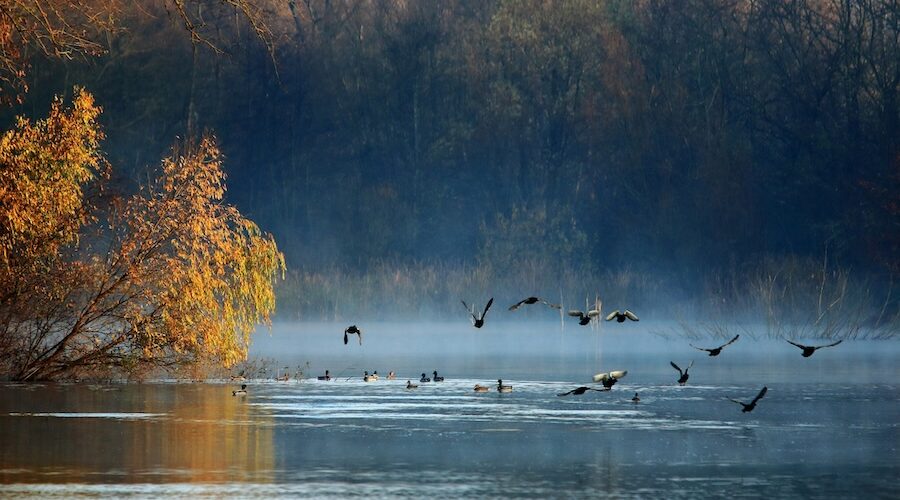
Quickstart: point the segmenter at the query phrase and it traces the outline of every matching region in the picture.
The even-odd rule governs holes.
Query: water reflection
[[[252,480],[257,482],[270,480],[275,464],[272,420],[265,411],[250,411],[246,401],[231,396],[229,387],[217,386],[155,385],[101,386],[49,385],[38,391],[9,386],[4,388],[5,392],[15,391],[15,397],[0,398],[0,482],[64,482],[85,480],[123,483],[164,481],[203,482]]]

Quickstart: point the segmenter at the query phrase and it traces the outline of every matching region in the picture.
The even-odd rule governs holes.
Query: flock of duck
[[[589,391],[605,392],[610,390],[619,380],[628,374],[627,370],[618,370],[594,375],[593,382],[602,384],[602,388],[581,386],[567,392],[556,394],[560,397],[582,395]],[[486,316],[493,303],[492,297],[481,311],[461,301],[471,317],[472,327],[483,328]],[[586,326],[601,315],[600,309],[591,309],[584,311],[572,309],[567,312],[568,316],[578,318],[579,325]],[[530,296],[512,305],[507,310],[514,311],[525,305],[543,304],[553,309],[561,310],[562,306],[537,297]],[[637,322],[639,318],[631,311],[627,309],[623,311],[615,310],[605,316],[605,321],[615,321],[622,323],[628,320]],[[727,399],[742,406],[742,413],[752,412],[760,400],[766,395],[768,389],[765,385],[748,404],[735,399]],[[784,339],[789,343],[801,349],[803,357],[811,357],[816,350],[841,344],[842,340],[819,346],[808,346]],[[735,335],[731,340],[719,346],[710,348],[699,347],[689,344],[693,348],[707,353],[711,358],[720,355],[723,349],[737,341],[741,335]],[[673,360],[669,363],[680,374],[676,382],[682,386],[686,384],[690,376],[689,371],[693,365],[693,359],[683,371]],[[343,331],[343,343],[348,344],[350,335],[357,335],[359,344],[362,345],[362,330],[356,325],[350,325]],[[443,382],[444,378],[435,370],[430,378],[422,373],[419,383]],[[501,393],[510,393],[513,389],[512,385],[504,384],[502,379],[498,379],[495,391]],[[369,374],[366,370],[362,379],[366,382],[373,382],[379,380],[378,371]],[[482,393],[491,392],[489,386],[476,384],[473,392]],[[239,390],[232,391],[234,396],[242,396],[247,394],[245,383]],[[316,377],[321,381],[334,380],[327,369],[325,375]],[[408,379],[406,387],[409,391],[420,386]],[[387,380],[394,380],[396,376],[392,370],[387,376]],[[631,401],[638,403],[641,399],[636,392]]]

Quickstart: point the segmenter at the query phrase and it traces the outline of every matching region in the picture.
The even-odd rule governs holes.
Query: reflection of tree
[[[4,414],[8,411],[92,412],[163,413],[165,417],[141,419],[14,417],[0,424],[0,469],[13,471],[19,469],[56,472],[48,476],[0,475],[0,482],[16,481],[65,482],[103,481],[111,473],[116,473],[116,482],[165,482],[266,481],[274,465],[274,427],[270,417],[252,411],[246,400],[231,397],[229,387],[201,385],[191,386],[136,385],[118,388],[61,387],[59,391],[49,388],[33,391],[15,389],[15,408],[4,402],[0,407]]]

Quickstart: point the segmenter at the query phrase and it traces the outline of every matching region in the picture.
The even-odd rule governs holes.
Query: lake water
[[[364,345],[341,343],[342,324],[280,325],[254,345],[254,353],[293,366],[309,361],[313,375],[330,368],[336,381],[250,381],[246,397],[232,397],[232,383],[56,384],[3,384],[0,393],[0,497],[67,497],[88,496],[145,497],[534,497],[700,498],[705,497],[800,497],[897,498],[900,494],[900,392],[897,342],[849,341],[806,358],[784,341],[741,339],[713,359],[689,347],[686,340],[659,337],[633,325],[599,332],[574,327],[498,325],[480,332],[454,325],[401,326],[384,324],[364,329]],[[611,391],[564,397],[555,395],[591,382],[592,373],[627,368],[628,374]],[[743,413],[728,397],[749,401],[764,384],[770,389],[753,413]],[[447,380],[405,390],[406,381],[437,368]],[[475,383],[493,386],[500,377],[515,388],[511,394],[473,393]],[[679,387],[670,360],[684,366],[695,360],[687,386]],[[399,373],[395,381],[362,382],[362,370]],[[716,346],[719,340],[695,340],[694,345]],[[630,401],[636,391],[642,401]]]

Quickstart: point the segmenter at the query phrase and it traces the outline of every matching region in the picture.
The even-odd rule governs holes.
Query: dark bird
[[[318,375],[317,380],[327,381],[331,380],[331,378],[329,370],[326,369],[325,374],[324,376],[319,376]]]
[[[522,300],[515,304],[509,307],[509,311],[514,311],[523,305],[531,305],[539,302],[543,303],[552,308],[557,309],[561,309],[561,305],[551,303],[543,299],[536,297],[532,296]]]
[[[498,392],[505,393],[513,392],[512,391],[513,387],[510,385],[504,385],[502,381],[502,379],[498,379],[498,383],[497,388]]]
[[[685,385],[689,377],[688,370],[693,366],[693,359],[687,368],[683,372],[680,367],[673,362],[670,361],[671,366],[679,372],[680,376],[677,382],[681,385]]]
[[[640,402],[640,398],[638,394],[639,393],[635,393],[634,397],[630,400],[634,403],[636,403]]]
[[[241,384],[241,389],[232,391],[232,395],[235,396],[243,396],[247,394],[246,387],[248,386],[245,384]]]
[[[426,374],[424,373],[421,374],[420,382],[422,383],[431,382],[431,379],[426,377]]]
[[[571,310],[566,313],[570,316],[577,317],[579,318],[579,324],[583,326],[588,325],[592,319],[600,315],[600,310],[591,310],[586,312],[586,313],[579,310]]]
[[[406,387],[408,389],[413,389],[418,388],[418,385],[410,383],[412,382],[408,380]]]
[[[802,349],[802,357],[809,357],[818,349],[835,346],[841,343],[843,340],[839,340],[833,343],[827,345],[817,346],[807,346],[785,339],[789,343],[797,347]]]
[[[756,406],[757,402],[764,397],[767,392],[767,388],[768,387],[764,386],[755,398],[748,404],[738,401],[734,399],[728,399],[731,401],[742,405],[742,412],[752,412]]]
[[[434,371],[433,372],[433,376],[432,380],[435,382],[442,382],[444,381],[444,377],[442,376],[438,376],[438,372],[436,370]]]
[[[588,391],[605,392],[602,390],[584,386],[582,386],[564,393],[557,394],[557,396],[566,396],[574,394],[575,395],[581,395]]]
[[[484,319],[493,302],[493,297],[487,303],[483,311],[479,315],[474,309],[469,307],[464,301],[461,301],[464,306],[469,312],[472,317],[473,325],[476,328],[481,328],[484,324]]]
[[[356,325],[352,325],[346,328],[344,332],[344,336],[343,340],[345,345],[348,344],[348,334],[354,334],[358,335],[359,344],[362,345],[362,332]]]
[[[692,347],[698,350],[705,351],[709,352],[709,356],[716,356],[720,354],[723,348],[733,343],[738,339],[740,335],[738,334],[732,339],[726,343],[718,347],[710,349],[708,348],[701,348],[697,347],[692,344],[688,344]]]
[[[618,322],[621,323],[628,319],[632,321],[639,321],[639,319],[632,311],[626,310],[623,312],[619,312],[617,309],[606,316],[605,320],[610,321],[614,319]]]

